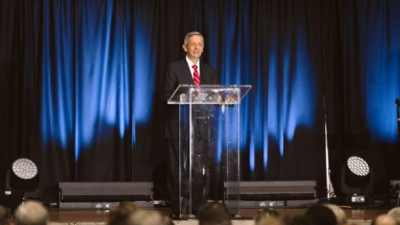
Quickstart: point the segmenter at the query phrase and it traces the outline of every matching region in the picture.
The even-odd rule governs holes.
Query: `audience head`
[[[224,204],[215,202],[211,202],[213,203],[207,203],[201,207],[197,216],[199,221],[199,225],[231,225],[231,219],[229,211]]]
[[[336,218],[337,224],[339,225],[343,225],[347,224],[347,217],[343,209],[342,210],[339,206],[332,204],[324,204],[322,205],[328,208],[332,211]]]
[[[170,217],[169,215],[162,215],[163,217],[164,225],[174,225],[174,223]]]
[[[309,208],[308,209],[305,214],[305,217],[309,219],[312,224],[317,225],[336,225],[337,223],[336,218],[334,214],[331,210],[324,206],[319,204],[315,204],[317,205],[314,205]]]
[[[269,209],[262,209],[260,210],[259,210],[254,218],[256,224],[257,224],[259,220],[260,221],[266,218],[277,218],[279,217],[279,213],[275,210]]]
[[[309,219],[304,216],[302,216],[296,215],[298,216],[288,217],[285,219],[285,224],[290,225],[311,225],[311,223]]]
[[[10,209],[2,206],[0,206],[0,225],[11,225],[15,222],[13,222],[12,214]]]
[[[138,207],[134,204],[129,202],[125,202],[123,203],[122,203],[118,206],[111,209],[110,213],[109,213],[107,225],[124,225],[128,223],[128,220],[133,213],[138,210]]]
[[[385,215],[380,215],[377,217],[375,219],[372,223],[372,225],[397,225],[397,223],[395,219],[391,216],[384,214]]]
[[[400,207],[396,207],[392,209],[388,212],[388,215],[393,217],[396,221],[398,225],[400,225]]]
[[[164,217],[157,211],[153,210],[142,210],[140,209],[135,212],[129,217],[128,225],[166,225],[166,221]]]
[[[48,212],[41,203],[40,203],[36,201],[27,201],[18,206],[18,207],[15,212],[15,224],[18,225],[47,225],[48,221]]]
[[[284,222],[278,217],[266,217],[262,218],[256,222],[255,221],[255,225],[284,225]]]

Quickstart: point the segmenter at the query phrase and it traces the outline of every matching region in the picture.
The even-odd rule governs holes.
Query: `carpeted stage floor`
[[[81,225],[104,225],[107,219],[108,214],[109,210],[72,210],[50,209],[50,225],[70,225],[74,224]],[[365,225],[371,224],[371,220],[375,218],[378,215],[382,214],[387,213],[388,209],[375,208],[373,209],[358,209],[344,208],[349,220],[350,224],[355,223]],[[283,216],[287,216],[300,215],[304,213],[307,208],[286,208],[284,209],[275,209]],[[241,215],[249,218],[253,217],[256,213],[258,209],[241,209]],[[249,219],[243,220],[238,219],[233,221],[233,225],[254,225],[253,221]],[[173,221],[178,225],[195,225],[199,224],[197,220],[184,220],[180,221]],[[169,214],[169,210],[165,209],[158,209],[165,214]]]

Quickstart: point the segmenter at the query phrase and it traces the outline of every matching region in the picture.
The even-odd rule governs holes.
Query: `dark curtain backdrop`
[[[166,148],[162,133],[165,103],[161,102],[159,95],[167,64],[184,56],[181,46],[185,33],[195,30],[202,32],[205,39],[205,49],[201,59],[216,69],[222,84],[251,84],[253,88],[242,104],[241,126],[242,180],[317,180],[319,197],[325,196],[325,117],[327,123],[331,173],[336,192],[340,193],[340,166],[353,151],[363,151],[375,157],[374,170],[380,174],[376,189],[384,192],[389,179],[398,177],[399,147],[394,99],[399,96],[399,40],[400,5],[398,1],[299,0],[242,1],[156,0],[86,0],[82,1],[40,0],[6,0],[0,2],[0,142],[3,155],[0,159],[0,167],[2,175],[16,158],[27,157],[37,162],[40,172],[40,197],[54,199],[57,182],[63,181],[155,181],[156,198],[166,198]]]
[[[400,158],[400,148],[398,134],[395,99],[399,97],[400,89],[400,1],[388,1],[328,1],[329,7],[321,8],[321,19],[320,40],[318,44],[320,52],[317,63],[324,80],[324,91],[325,95],[328,135],[332,181],[336,186],[335,191],[340,193],[340,170],[347,157],[354,155],[361,155],[370,160],[374,175],[374,185],[375,193],[389,193],[389,181],[400,177],[398,162]]]

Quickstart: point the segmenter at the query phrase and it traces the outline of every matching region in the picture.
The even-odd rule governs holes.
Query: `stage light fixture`
[[[18,189],[26,191],[24,192],[31,191],[32,191],[36,189],[38,182],[38,169],[36,165],[32,160],[25,158],[22,158],[15,160],[12,165],[12,172],[11,177],[10,184],[13,189]]]
[[[372,194],[373,188],[373,171],[371,166],[366,159],[358,155],[355,155],[348,157],[345,164],[342,168],[341,185],[342,191],[346,196],[345,202],[349,204],[362,204],[368,202],[368,195]]]
[[[36,164],[32,161],[28,159],[24,158],[20,158],[15,161],[14,162],[12,165],[12,169],[15,175],[20,178],[26,180],[34,178],[38,173],[38,170]]]
[[[14,161],[11,168],[7,169],[5,176],[5,189],[0,194],[0,201],[4,205],[14,210],[25,198],[29,198],[29,195],[32,195],[37,188],[38,184],[38,168],[34,162],[26,158],[21,158]]]
[[[350,171],[354,173],[355,175],[360,176],[367,176],[369,173],[369,166],[367,162],[363,159],[359,157],[355,156],[351,156],[353,157],[349,157],[347,161],[347,165]]]

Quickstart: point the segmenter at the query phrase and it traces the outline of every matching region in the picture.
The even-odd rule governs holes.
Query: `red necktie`
[[[198,67],[197,65],[193,65],[192,67],[194,70],[193,76],[193,80],[195,85],[200,85],[200,76],[197,69]],[[196,89],[199,93],[200,89],[199,86],[198,88],[197,86]]]

